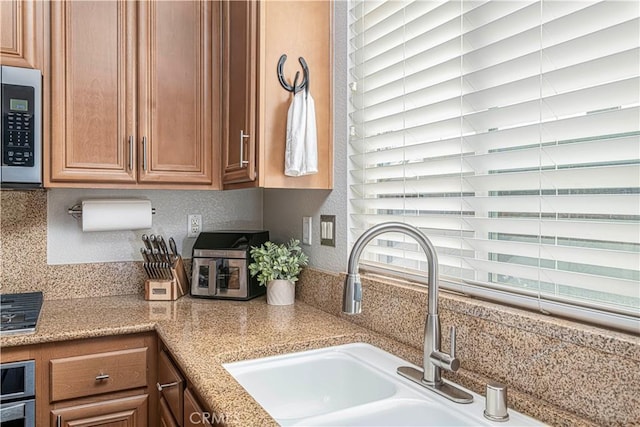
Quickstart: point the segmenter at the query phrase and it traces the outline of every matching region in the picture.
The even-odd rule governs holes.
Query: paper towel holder
[[[80,219],[82,216],[82,205],[83,204],[79,203],[68,209],[67,213],[76,219]],[[151,212],[152,214],[156,214],[156,209],[152,207]]]

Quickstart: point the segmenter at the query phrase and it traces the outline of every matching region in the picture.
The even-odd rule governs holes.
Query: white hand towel
[[[299,176],[318,173],[317,134],[315,115],[315,107],[312,95],[303,90],[294,95],[293,100],[288,110],[286,140],[285,167],[284,175],[291,176]]]

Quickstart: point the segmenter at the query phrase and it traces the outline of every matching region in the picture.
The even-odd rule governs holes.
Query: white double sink
[[[467,390],[475,398],[471,404],[458,404],[450,401],[405,379],[395,372],[399,366],[415,366],[391,354],[369,344],[355,343],[316,350],[224,364],[225,368],[280,425],[331,426],[450,426],[502,425],[507,426],[544,425],[534,419],[512,410],[508,411],[511,418],[506,422],[493,422],[483,417],[484,397]]]

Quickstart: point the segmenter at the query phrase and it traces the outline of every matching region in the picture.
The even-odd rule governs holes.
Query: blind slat
[[[455,282],[532,293],[540,298],[574,304],[579,300],[602,310],[640,313],[640,3],[608,0],[559,2],[546,0],[410,2],[389,0],[366,6],[360,3],[351,10],[357,16],[352,25],[349,77],[356,83],[350,95],[349,220],[351,242],[370,227],[387,221],[402,221],[420,228],[432,239],[439,255],[442,275]],[[399,233],[374,240],[362,254],[368,262],[408,271],[425,269],[424,255],[417,244]]]
[[[571,273],[557,270],[541,269],[537,267],[509,264],[502,262],[487,261],[476,259],[466,259],[465,261],[475,270],[516,277],[532,281],[539,280],[542,275],[544,281],[549,282],[566,283],[567,286],[593,291],[600,291],[604,289],[613,294],[629,297],[637,297],[637,282],[619,279],[608,278],[583,274]]]

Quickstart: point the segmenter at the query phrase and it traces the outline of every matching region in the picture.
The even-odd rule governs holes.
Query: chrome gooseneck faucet
[[[383,233],[394,232],[405,234],[415,239],[426,254],[428,266],[428,310],[425,327],[424,346],[423,371],[407,366],[399,367],[397,372],[403,376],[458,403],[469,403],[474,400],[471,395],[449,383],[445,383],[441,377],[441,368],[454,372],[459,369],[460,363],[455,356],[455,328],[451,327],[451,354],[446,354],[440,350],[440,325],[438,311],[438,261],[435,249],[431,242],[421,231],[414,227],[400,222],[387,222],[372,227],[363,233],[353,246],[348,263],[348,270],[343,293],[343,312],[347,314],[357,314],[361,312],[362,289],[358,267],[358,261],[365,246],[374,238]]]

